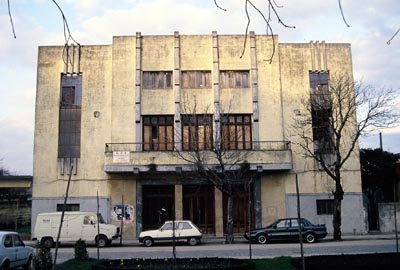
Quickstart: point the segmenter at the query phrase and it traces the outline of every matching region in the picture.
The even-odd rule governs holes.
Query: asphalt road
[[[316,255],[350,254],[365,253],[373,253],[396,252],[396,241],[393,239],[371,239],[367,240],[347,240],[338,242],[328,241],[323,241],[312,244],[304,244],[304,252],[305,256]],[[249,258],[249,245],[245,242],[240,242],[230,245],[214,242],[206,242],[196,246],[177,245],[176,252],[177,257],[221,257],[244,258]],[[119,259],[144,258],[167,258],[172,257],[172,246],[169,245],[146,247],[137,244],[133,244],[120,246],[116,244],[110,247],[99,249],[100,258]],[[252,258],[267,258],[285,256],[300,257],[300,243],[273,243],[271,244],[262,245],[252,244]],[[70,245],[59,248],[57,262],[60,263],[74,257],[74,248]],[[88,246],[89,257],[93,258],[97,258],[97,248]],[[52,252],[54,257],[54,248]]]

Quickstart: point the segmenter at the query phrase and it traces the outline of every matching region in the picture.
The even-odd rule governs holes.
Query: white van
[[[59,242],[75,242],[80,239],[87,241],[96,241],[100,247],[104,247],[110,245],[113,239],[119,238],[120,228],[114,225],[106,224],[105,223],[101,215],[100,214],[99,235],[98,237],[97,216],[96,212],[65,212]],[[57,238],[62,212],[53,212],[51,213],[40,213],[37,217],[34,233],[34,238],[31,240],[38,240],[46,246],[51,247],[53,246]]]

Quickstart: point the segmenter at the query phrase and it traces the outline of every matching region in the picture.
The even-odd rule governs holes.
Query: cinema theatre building
[[[306,159],[295,143],[299,139],[290,135],[290,130],[300,106],[299,95],[308,93],[329,83],[329,74],[340,71],[352,75],[351,45],[314,42],[302,44],[281,44],[276,36],[249,34],[242,57],[245,37],[241,35],[220,35],[215,32],[209,35],[182,35],[175,31],[174,35],[147,36],[143,35],[114,37],[111,45],[59,46],[39,46],[35,126],[32,213],[32,227],[38,213],[61,210],[70,173],[71,179],[66,210],[97,211],[97,198],[100,212],[107,221],[120,224],[122,218],[125,239],[136,238],[141,231],[157,227],[164,219],[190,219],[206,234],[223,236],[226,219],[226,196],[210,182],[196,177],[196,167],[180,157],[179,153],[189,153],[195,149],[204,151],[223,134],[229,134],[222,141],[221,149],[249,153],[247,161],[252,179],[250,186],[244,179],[234,197],[234,232],[239,233],[246,231],[249,220],[252,227],[265,226],[279,218],[296,216],[296,200],[295,175],[299,180],[302,215],[315,223],[325,223],[332,233],[332,210],[334,184],[312,159]],[[343,233],[365,232],[365,215],[362,200],[359,158],[354,154],[347,163],[343,182],[345,194],[342,206]],[[251,214],[248,215],[249,193]],[[193,137],[198,143],[193,146]]]

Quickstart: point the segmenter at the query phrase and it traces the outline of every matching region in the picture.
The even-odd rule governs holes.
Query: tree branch
[[[344,22],[347,27],[351,27],[350,26],[347,22],[345,18],[343,10],[341,4],[341,0],[338,0],[339,7],[342,17],[342,18]]]
[[[390,45],[392,40],[397,36],[400,31],[400,28],[398,28],[398,29],[391,38],[387,41],[387,45]]]
[[[11,1],[7,0],[8,6],[8,10],[10,21],[11,26],[12,28],[14,39],[16,39],[15,28],[14,30],[14,25],[11,13],[10,2]]]
[[[214,0],[214,3],[216,7],[224,11],[227,11],[227,9],[223,8],[222,7],[218,5],[217,0]]]

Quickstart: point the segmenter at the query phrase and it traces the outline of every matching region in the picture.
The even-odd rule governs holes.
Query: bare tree
[[[334,199],[333,225],[334,231],[334,240],[341,240],[341,204],[344,194],[342,184],[344,180],[342,174],[345,164],[356,151],[359,137],[376,129],[391,127],[398,121],[399,113],[395,103],[398,96],[397,90],[384,88],[378,88],[364,85],[360,82],[354,82],[352,78],[346,75],[337,75],[330,78],[329,84],[318,82],[311,86],[311,94],[302,99],[302,112],[294,120],[293,135],[299,138],[297,144],[306,157],[312,158],[318,162],[319,166],[335,183],[335,187],[333,191]]]
[[[227,197],[226,214],[226,243],[233,243],[234,239],[233,232],[234,221],[233,214],[233,199],[236,192],[243,191],[243,185],[251,181],[253,177],[250,172],[250,165],[247,160],[251,154],[251,151],[244,151],[250,149],[251,141],[246,141],[243,135],[236,133],[229,129],[228,125],[224,126],[230,115],[227,113],[210,113],[209,107],[204,110],[198,110],[198,104],[194,97],[193,102],[187,101],[182,103],[181,117],[182,129],[175,132],[182,134],[182,142],[176,150],[177,156],[194,168],[196,179],[211,183]]]

